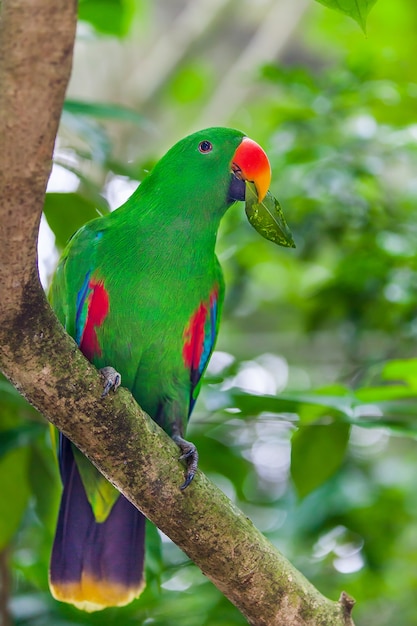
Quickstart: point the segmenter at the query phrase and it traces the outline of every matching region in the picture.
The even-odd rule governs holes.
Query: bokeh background
[[[417,5],[414,0],[378,0],[368,18],[366,36],[354,20],[308,0],[81,0],[73,73],[62,118],[39,238],[39,270],[46,289],[65,240],[85,221],[119,206],[171,144],[196,129],[218,124],[240,128],[266,148],[273,168],[272,192],[280,201],[296,241],[296,250],[275,247],[252,231],[239,204],[225,216],[217,248],[227,282],[227,296],[219,340],[187,435],[200,449],[200,466],[308,578],[327,596],[337,599],[343,589],[356,598],[355,623],[360,626],[414,626],[417,622],[417,331],[417,261],[416,240],[417,176]],[[0,608],[4,626],[136,625],[229,626],[247,622],[173,543],[148,524],[147,587],[141,599],[126,608],[88,615],[52,600],[47,589],[47,569],[59,498],[60,484],[45,421],[2,379],[0,385]]]

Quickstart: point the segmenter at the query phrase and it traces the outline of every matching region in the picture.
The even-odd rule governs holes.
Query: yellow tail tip
[[[143,579],[136,587],[127,587],[119,583],[97,579],[90,574],[83,573],[80,581],[64,583],[54,583],[50,580],[50,588],[52,596],[57,600],[72,604],[82,611],[91,612],[102,610],[106,608],[123,606],[128,604],[138,597],[145,587],[145,582]]]

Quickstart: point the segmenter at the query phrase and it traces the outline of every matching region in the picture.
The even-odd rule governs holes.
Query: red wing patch
[[[198,395],[201,378],[205,370],[213,350],[216,339],[218,324],[217,316],[218,310],[218,288],[216,284],[211,293],[207,302],[201,302],[198,307],[192,315],[184,331],[183,336],[184,343],[182,353],[184,365],[190,372],[191,391],[189,413],[190,415]]]
[[[183,359],[186,366],[191,370],[198,370],[199,368],[204,349],[205,327],[208,312],[205,304],[201,303],[196,311],[192,316],[184,333]]]
[[[102,325],[109,311],[109,300],[108,293],[104,286],[103,281],[96,281],[92,278],[88,284],[87,315],[79,346],[84,355],[91,361],[96,356],[101,356],[102,351],[99,344],[96,329]]]

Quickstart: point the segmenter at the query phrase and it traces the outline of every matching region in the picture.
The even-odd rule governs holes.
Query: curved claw
[[[113,389],[114,393],[121,384],[121,376],[112,366],[107,366],[99,370],[101,375],[103,379],[103,386],[104,388],[100,398],[103,398],[108,395],[109,391]]]
[[[177,444],[180,449],[182,453],[178,460],[185,460],[187,467],[185,474],[185,479],[184,483],[180,486],[180,490],[185,490],[189,486],[193,479],[197,470],[198,464],[198,452],[196,446],[192,443],[184,439],[179,435],[173,435],[172,440]]]

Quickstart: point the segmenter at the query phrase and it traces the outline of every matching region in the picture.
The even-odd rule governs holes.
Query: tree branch
[[[10,590],[10,575],[8,555],[7,549],[0,552],[0,622],[1,626],[11,626],[12,622],[9,610]]]
[[[242,513],[200,471],[186,492],[179,491],[183,470],[177,461],[178,449],[169,438],[137,405],[128,391],[121,388],[115,396],[99,400],[102,386],[97,371],[84,357],[57,321],[45,298],[38,278],[36,256],[37,233],[55,138],[70,69],[76,18],[76,4],[70,0],[2,0],[0,27],[0,110],[2,131],[0,157],[1,204],[0,209],[0,365],[6,375],[28,400],[72,440],[129,499],[182,549],[241,611],[251,624],[260,626],[295,625],[352,626],[350,600],[346,597],[337,603],[327,600],[274,548]]]

